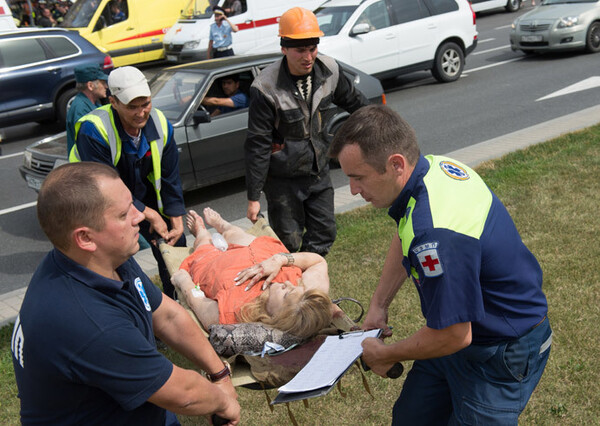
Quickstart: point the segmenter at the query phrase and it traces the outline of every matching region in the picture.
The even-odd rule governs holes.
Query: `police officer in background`
[[[93,161],[107,164],[116,168],[121,178],[132,193],[134,205],[146,218],[140,225],[140,233],[149,243],[162,238],[170,245],[186,246],[182,217],[186,213],[184,203],[179,171],[177,146],[173,134],[173,128],[161,111],[152,107],[151,92],[144,74],[136,68],[128,66],[114,69],[108,77],[108,85],[111,93],[110,104],[97,109],[76,122],[76,144],[70,152],[69,161]],[[157,263],[165,294],[174,297],[174,288],[162,256],[156,244],[150,244]]]
[[[418,290],[426,325],[412,335],[388,345],[379,339],[364,339],[362,360],[383,378],[395,362],[415,360],[393,409],[393,424],[445,425],[452,424],[515,425],[543,373],[550,351],[552,333],[547,317],[548,306],[542,287],[542,271],[536,259],[524,244],[506,208],[472,169],[454,160],[440,156],[421,156],[413,129],[396,113],[387,107],[374,105],[362,109],[350,116],[337,132],[331,146],[330,156],[337,157],[345,174],[349,176],[351,192],[360,195],[375,207],[389,207],[389,215],[396,220],[398,232],[393,239],[384,264],[379,284],[372,298],[362,329],[384,328],[384,337],[392,334],[387,326],[388,308],[397,292],[408,276],[413,280]]]
[[[254,81],[251,87],[247,140],[245,144],[246,178],[248,201],[247,217],[254,223],[260,211],[260,196],[263,189],[267,200],[270,225],[290,252],[303,251],[314,252],[324,256],[328,253],[336,237],[336,226],[334,214],[334,192],[329,173],[328,145],[324,127],[333,112],[332,103],[351,112],[369,103],[365,96],[356,89],[334,59],[318,53],[319,37],[324,35],[320,29],[315,15],[307,9],[296,7],[285,12],[280,18],[279,29],[281,48],[284,57],[265,68]]]

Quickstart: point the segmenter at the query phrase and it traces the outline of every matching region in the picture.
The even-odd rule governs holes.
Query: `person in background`
[[[174,289],[170,281],[170,275],[156,243],[161,238],[169,245],[185,246],[186,242],[183,232],[183,216],[186,212],[179,173],[179,157],[173,128],[162,112],[152,107],[151,91],[143,73],[135,67],[126,66],[113,70],[108,79],[108,85],[111,93],[110,104],[97,109],[81,118],[75,125],[76,142],[69,155],[69,161],[96,161],[115,167],[132,194],[136,208],[145,215],[145,219],[140,225],[140,233],[150,244],[157,263],[165,294],[172,298]]]
[[[255,79],[251,87],[247,138],[245,144],[246,174],[248,204],[247,217],[254,223],[260,212],[260,199],[263,189],[267,199],[269,224],[290,252],[302,251],[317,253],[324,256],[328,253],[336,237],[336,226],[334,212],[334,191],[329,173],[328,142],[325,126],[333,104],[352,113],[369,102],[342,71],[340,65],[332,58],[318,53],[319,37],[323,36],[314,13],[300,6],[284,12],[279,23],[279,34],[283,58],[266,67]]]
[[[249,103],[247,95],[240,90],[240,79],[238,74],[234,74],[220,79],[222,90],[226,97],[222,98],[216,97],[205,97],[202,101],[202,105],[209,107],[215,107],[210,116],[216,116],[220,114],[230,112],[242,108],[248,107]]]
[[[52,14],[49,8],[45,7],[41,8],[41,16],[37,24],[41,27],[53,27],[57,25],[57,22],[52,15]]]
[[[362,329],[382,328],[384,337],[392,335],[388,325],[388,308],[405,280],[410,277],[416,286],[426,324],[413,334],[388,345],[379,339],[364,339],[362,359],[375,373],[383,377],[397,361],[415,360],[394,406],[392,424],[463,425],[515,425],[544,371],[550,352],[552,332],[547,316],[548,306],[542,287],[542,271],[536,259],[523,242],[507,209],[476,172],[458,161],[438,155],[421,156],[414,130],[395,112],[386,106],[372,105],[354,112],[337,131],[330,149],[330,155],[338,159],[343,171],[350,179],[350,188],[353,195],[359,194],[377,208],[389,207],[388,213],[395,221],[397,226]]]
[[[83,116],[97,108],[102,106],[101,100],[107,98],[107,83],[108,77],[99,65],[93,64],[77,66],[74,70],[76,83],[76,87],[79,93],[75,97],[68,111],[66,121],[67,143],[67,152],[69,153],[75,143],[75,123]]]
[[[126,20],[127,18],[125,14],[121,9],[119,3],[115,1],[113,1],[110,6],[112,23],[113,24]]]
[[[224,9],[216,5],[213,9],[215,18],[215,22],[210,27],[209,42],[207,54],[207,59],[223,57],[233,56],[234,52],[232,46],[232,32],[237,32],[239,28],[226,17]]]
[[[37,424],[82,425],[86,424],[179,425],[175,413],[195,416],[216,414],[233,425],[239,421],[240,409],[230,377],[229,367],[222,362],[200,329],[181,306],[161,293],[145,274],[132,256],[137,252],[139,224],[145,217],[133,204],[131,193],[113,168],[103,164],[86,162],[61,165],[49,173],[39,192],[37,210],[40,225],[54,247],[40,263],[30,282],[14,327],[11,347],[13,364],[21,407],[22,425]],[[157,350],[155,335],[207,373],[208,380],[193,370],[178,367]]]
[[[240,0],[227,0],[223,6],[225,12],[229,17],[241,14],[242,12],[242,4]]]

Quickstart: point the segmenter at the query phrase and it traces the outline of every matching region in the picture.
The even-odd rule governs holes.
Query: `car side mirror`
[[[106,27],[106,20],[104,16],[100,15],[96,24],[93,31],[99,31]]]
[[[193,115],[193,122],[195,126],[202,123],[207,123],[211,122],[211,117],[209,112],[203,109],[198,109],[200,110],[195,111]]]
[[[353,37],[361,34],[365,34],[369,32],[370,32],[370,25],[367,23],[358,23],[360,24],[356,24],[351,30],[349,35]]]

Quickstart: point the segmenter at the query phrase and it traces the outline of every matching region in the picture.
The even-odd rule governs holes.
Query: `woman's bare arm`
[[[198,318],[206,331],[211,325],[219,323],[219,319],[218,302],[214,300],[207,298],[204,293],[200,289],[196,287],[189,273],[185,270],[179,270],[171,276],[171,281],[175,287],[179,289],[186,302]]]

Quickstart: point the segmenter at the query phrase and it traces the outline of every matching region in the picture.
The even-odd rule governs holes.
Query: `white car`
[[[415,71],[430,70],[435,78],[442,83],[457,80],[460,76],[464,67],[465,58],[477,45],[476,17],[467,0],[330,0],[322,4],[315,12],[321,29],[326,35],[320,39],[319,51],[354,66],[359,69],[378,78],[388,78]]]

